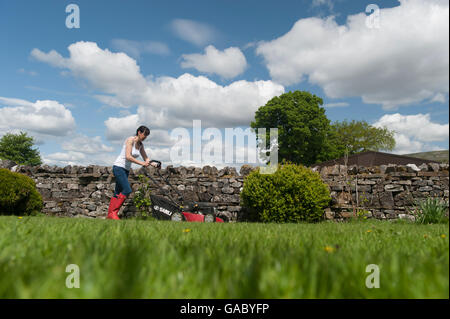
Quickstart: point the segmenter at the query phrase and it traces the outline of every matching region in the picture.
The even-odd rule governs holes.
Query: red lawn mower
[[[224,220],[216,216],[216,209],[213,203],[205,203],[188,201],[184,201],[183,197],[177,189],[169,182],[168,177],[164,179],[159,170],[162,166],[160,161],[153,160],[149,163],[156,163],[158,168],[157,172],[161,179],[165,181],[178,195],[181,200],[181,205],[176,202],[168,193],[169,200],[161,196],[153,195],[149,195],[152,203],[152,215],[156,218],[160,220],[182,221],[195,222],[224,222]],[[148,176],[154,184],[159,185],[149,174]]]

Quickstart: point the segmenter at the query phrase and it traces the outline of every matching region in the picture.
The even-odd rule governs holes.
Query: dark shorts
[[[128,179],[129,171],[121,167],[115,166],[114,164],[113,169],[113,173],[116,179],[116,182],[114,196],[116,196],[121,193],[126,196],[128,196],[132,191]]]

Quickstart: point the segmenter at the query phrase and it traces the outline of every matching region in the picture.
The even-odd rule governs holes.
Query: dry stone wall
[[[430,197],[444,198],[448,204],[449,194],[449,165],[430,163],[419,167],[412,165],[405,166],[393,165],[370,167],[347,166],[339,165],[321,168],[311,168],[320,174],[323,181],[329,186],[332,198],[332,205],[324,211],[324,218],[328,219],[343,220],[349,218],[357,211],[366,211],[369,218],[385,219],[412,218],[410,214],[414,201]],[[82,167],[78,166],[52,167],[46,165],[34,167],[16,165],[9,161],[0,161],[0,166],[28,175],[33,178],[44,201],[44,214],[56,216],[102,218],[106,217],[110,199],[113,194],[115,182],[111,167],[94,166]],[[167,179],[188,201],[209,202],[216,207],[219,215],[231,221],[239,221],[246,215],[240,205],[240,194],[245,178],[254,168],[244,164],[238,174],[235,168],[227,167],[219,170],[215,167],[206,166],[202,168],[194,167],[177,167],[169,166],[160,170],[162,177]],[[152,194],[178,199],[177,194],[158,175],[154,167],[130,171],[129,182],[134,191],[127,200],[119,213],[122,218],[136,215],[136,209],[133,204],[133,196],[140,186],[139,175],[152,176],[157,183],[149,182]]]
[[[428,163],[418,167],[414,164],[404,165],[384,165],[373,167],[365,167],[337,165],[333,166],[313,169],[319,172],[323,181],[329,186],[332,199],[332,206],[325,210],[325,218],[342,220],[348,218],[359,212],[366,213],[367,217],[372,217],[378,219],[394,219],[399,218],[414,219],[411,213],[418,201],[431,197],[437,197],[446,201],[448,208],[449,192],[449,164]]]
[[[25,174],[34,179],[37,188],[44,200],[44,214],[56,216],[106,218],[110,199],[113,194],[115,186],[115,179],[112,172],[112,167],[94,166],[83,167],[75,166],[59,167],[55,166],[51,167],[46,165],[33,167],[25,166],[12,166],[4,161],[3,166],[17,172]],[[150,176],[155,180],[157,185],[149,179],[150,187],[152,194],[159,195],[166,197],[170,196],[179,202],[177,191],[182,195],[185,201],[210,202],[217,208],[218,215],[235,222],[241,209],[239,205],[240,199],[239,194],[243,185],[243,177],[238,174],[235,168],[228,167],[219,170],[215,167],[206,166],[202,168],[190,167],[177,167],[169,166],[160,170],[161,178],[153,167],[130,170],[129,179],[133,192],[125,202],[119,213],[121,217],[133,216],[137,211],[133,203],[134,194],[140,187],[139,175]],[[168,180],[178,191],[173,190],[162,178]]]

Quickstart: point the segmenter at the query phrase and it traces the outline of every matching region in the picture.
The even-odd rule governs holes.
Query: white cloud
[[[139,122],[139,118],[137,114],[133,114],[125,117],[117,118],[110,117],[104,122],[106,127],[106,139],[115,144],[122,144],[126,138],[130,136],[135,135],[137,129],[140,125]]]
[[[246,44],[243,46],[243,50],[246,50],[250,48],[256,47],[258,44],[258,42],[257,41],[253,41],[251,42],[250,42]]]
[[[90,137],[80,134],[69,141],[62,142],[62,150],[76,152],[87,154],[93,154],[113,152],[114,148],[103,144],[100,136]]]
[[[120,118],[109,118],[105,121],[106,131],[106,136],[109,141],[114,144],[118,145],[122,145],[127,138],[136,134],[136,130],[140,125],[138,114],[127,116]],[[152,128],[154,127],[149,127],[150,131],[150,136],[144,142],[157,146],[170,146],[174,144],[174,142],[170,137],[168,130],[156,129]]]
[[[160,147],[168,147],[173,146],[173,145],[176,141],[170,137],[169,131],[156,129],[151,129],[151,132],[149,138],[147,138],[149,144]]]
[[[432,98],[430,102],[434,102],[445,103],[447,99],[445,95],[441,93],[436,94],[433,98]]]
[[[431,145],[427,145],[426,143],[413,139],[405,134],[401,134],[395,133],[394,137],[396,141],[396,146],[394,150],[393,151],[394,154],[407,154],[420,152],[437,150],[439,148],[438,147]]]
[[[138,113],[122,118],[110,118],[104,123],[109,127],[121,127],[125,130],[138,127],[136,125],[146,125],[152,128],[168,129],[179,126],[190,127],[193,119],[201,119],[204,126],[223,127],[247,126],[254,117],[255,111],[273,97],[284,93],[284,87],[271,81],[237,81],[223,87],[203,76],[196,77],[187,73],[176,78],[170,77],[161,77],[155,79],[151,76],[144,77],[141,73],[136,61],[123,53],[113,53],[106,49],[100,49],[95,42],[77,42],[69,46],[70,58],[65,59],[65,66],[76,76],[86,80],[94,87],[109,95],[95,96],[104,103],[119,107],[129,107],[133,105],[138,105]],[[120,136],[111,131],[107,131],[107,137],[109,141],[117,140]],[[46,55],[41,53],[42,61],[49,61]]]
[[[161,55],[170,55],[170,50],[166,44],[161,42],[155,41],[137,41],[122,39],[112,39],[112,46],[116,49],[124,52],[137,60],[142,54],[147,53]]]
[[[0,97],[0,105],[7,106],[24,106],[31,107],[35,104],[34,103],[21,99],[16,98],[12,98]]]
[[[63,151],[42,155],[43,162],[48,165],[55,165],[59,166],[76,165],[82,166],[95,165],[111,166],[118,155],[113,147],[108,146],[102,143],[100,136],[90,137],[78,133],[74,138],[67,139],[60,144]]]
[[[33,49],[31,53],[31,56],[36,59],[40,61],[45,62],[53,66],[58,67],[64,67],[66,64],[66,60],[58,53],[54,50],[52,50],[48,53],[44,53],[41,51],[37,49]]]
[[[192,20],[184,19],[174,19],[171,23],[171,28],[175,35],[184,40],[193,44],[200,46],[204,45],[213,41],[217,33],[212,26],[204,23],[197,22]]]
[[[32,76],[36,76],[39,74],[35,71],[31,70],[26,70],[23,68],[21,68],[17,70],[18,73],[31,75]]]
[[[273,79],[278,82],[287,85],[295,84],[307,79],[310,83],[320,85],[329,98],[340,98],[361,96],[365,103],[381,104],[387,109],[431,99],[440,94],[448,94],[449,80],[449,10],[448,1],[435,0],[431,1],[401,0],[400,6],[380,10],[380,28],[367,28],[366,23],[367,15],[363,13],[349,16],[345,25],[338,25],[333,16],[325,19],[315,18],[308,18],[297,21],[290,31],[278,38],[268,42],[260,42],[256,50],[257,54],[262,56]]]
[[[311,6],[314,7],[326,6],[330,9],[328,10],[333,10],[334,5],[332,1],[333,0],[313,0]]]
[[[396,141],[395,153],[401,154],[437,150],[441,148],[437,146],[429,143],[431,142],[448,141],[449,135],[449,124],[441,124],[435,123],[430,120],[430,114],[402,115],[398,113],[393,114],[386,114],[372,125],[376,127],[386,127],[390,130],[394,131],[394,137]]]
[[[80,41],[69,46],[70,58],[62,58],[60,54],[52,50],[48,53],[41,52],[39,49],[33,49],[31,54],[37,59],[50,65],[71,70],[73,74],[77,77],[83,78],[96,88],[108,94],[119,94],[122,101],[122,106],[131,106],[137,103],[136,97],[140,96],[146,88],[146,81],[140,72],[140,69],[135,60],[124,53],[115,53],[111,52],[107,49],[103,50],[98,47],[96,43]]]
[[[44,163],[48,165],[55,165],[63,167],[69,165],[75,166],[73,165],[84,166],[93,165],[112,166],[118,154],[106,154],[104,153],[99,155],[82,153],[83,152],[71,151],[65,152],[57,152],[49,154],[45,154],[41,156]]]
[[[170,160],[170,148],[166,147],[146,147],[145,150],[147,154],[151,160],[156,160],[161,161],[164,166],[167,165],[172,165],[171,161]],[[139,166],[135,166],[138,167],[139,169]]]
[[[205,54],[183,54],[181,58],[185,59],[181,62],[181,68],[194,68],[201,72],[212,74],[213,73],[217,74],[224,78],[233,78],[243,73],[247,66],[246,58],[240,49],[236,47],[231,47],[221,51],[217,50],[213,45],[210,45],[205,48]]]
[[[95,98],[101,102],[107,105],[115,107],[124,108],[128,108],[130,105],[127,104],[121,101],[121,100],[114,96],[108,95],[94,95]],[[129,112],[126,110],[121,110],[124,112]]]
[[[387,114],[383,116],[375,123],[373,125],[377,127],[384,126],[399,133],[405,134],[426,142],[441,141],[448,139],[449,135],[449,124],[440,124],[431,122],[430,118],[430,114],[402,115],[398,113],[393,114]]]
[[[177,78],[167,77],[161,78],[150,84],[150,93],[146,99],[145,104],[140,105],[138,109],[139,118],[145,123],[150,123],[157,128],[168,128],[180,126],[187,127],[192,126],[192,120],[201,118],[203,127],[224,127],[247,126],[254,117],[255,111],[273,97],[284,93],[284,87],[270,81],[260,81],[250,82],[242,80],[234,82],[226,86],[219,85],[203,76],[196,77],[189,74],[184,74]]]
[[[62,152],[58,152],[42,156],[43,162],[48,165],[56,165],[60,166],[73,165],[80,165],[80,163],[86,159],[86,155],[82,153],[78,152],[75,152],[71,151],[73,152],[68,152],[66,153]]]
[[[349,103],[345,102],[338,102],[334,103],[328,103],[323,105],[323,107],[333,108],[334,107],[348,107],[349,105]]]
[[[0,132],[5,132],[15,130],[24,130],[33,133],[54,136],[64,136],[70,134],[75,128],[75,121],[70,110],[56,101],[48,100],[37,100],[35,103],[19,99],[0,97]]]

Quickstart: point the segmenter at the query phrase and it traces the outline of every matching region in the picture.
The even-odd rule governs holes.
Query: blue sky
[[[146,143],[147,154],[170,165],[169,151],[173,144],[168,135],[174,127],[188,127],[193,119],[200,119],[208,127],[247,127],[257,107],[276,95],[293,90],[307,90],[323,98],[328,118],[332,121],[348,119],[365,120],[377,126],[385,126],[396,131],[397,147],[394,152],[399,154],[448,148],[448,62],[448,1],[351,1],[347,0],[281,1],[20,1],[0,0],[0,135],[9,132],[25,131],[36,138],[43,160],[50,165],[112,165],[125,138],[135,133],[136,122],[152,128],[151,138]],[[80,10],[80,28],[66,28],[66,5],[77,4]],[[368,27],[366,8],[372,2],[380,7],[378,25]],[[190,161],[184,164],[204,165]]]

